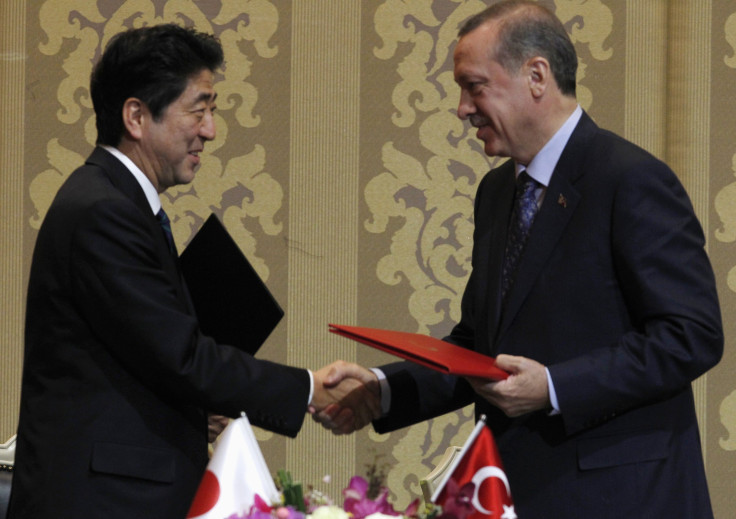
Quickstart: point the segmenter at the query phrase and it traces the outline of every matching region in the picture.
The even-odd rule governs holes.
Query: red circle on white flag
[[[216,504],[220,495],[220,484],[215,474],[211,471],[207,470],[204,475],[189,511],[187,515],[187,519],[198,517],[210,511]]]

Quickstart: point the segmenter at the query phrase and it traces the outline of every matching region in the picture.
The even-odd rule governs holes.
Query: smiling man
[[[461,90],[457,116],[472,123],[488,155],[511,158],[482,178],[475,198],[473,267],[462,301],[462,318],[445,340],[496,357],[498,366],[511,374],[507,380],[449,378],[405,362],[383,367],[392,393],[388,411],[375,425],[379,431],[392,430],[475,402],[476,414],[486,414],[505,466],[517,512],[521,518],[712,517],[690,383],[718,362],[723,352],[723,334],[713,272],[704,249],[704,235],[685,191],[672,170],[647,152],[596,125],[577,103],[575,92],[577,55],[561,22],[539,3],[523,1],[499,2],[465,22],[454,53],[455,78]]]
[[[200,154],[204,148],[205,142],[215,138],[215,126],[213,117],[216,96],[214,92],[212,71],[205,69],[189,79],[186,89],[166,110],[165,117],[154,118],[146,104],[135,98],[127,99],[123,106],[123,117],[129,137],[123,139],[119,147],[120,151],[130,157],[143,172],[150,172],[147,176],[159,193],[177,184],[185,184],[191,182],[200,163]]]
[[[383,433],[426,420],[473,403],[494,433],[510,485],[516,512],[523,519],[644,517],[649,518],[713,518],[690,383],[720,361],[723,351],[723,331],[713,272],[704,248],[704,235],[685,190],[669,167],[637,146],[601,128],[579,107],[575,97],[577,55],[563,24],[539,2],[515,0],[495,3],[463,24],[454,54],[455,78],[461,90],[457,116],[471,123],[487,154],[511,159],[483,175],[476,194],[472,270],[463,296],[461,320],[444,340],[493,357],[510,376],[502,381],[447,376],[406,361],[382,366],[384,413],[373,425]],[[333,407],[314,417],[331,428]]]
[[[61,187],[44,220],[35,246],[28,288],[24,367],[15,469],[10,508],[10,518],[130,518],[183,519],[207,464],[208,413],[210,432],[221,430],[221,415],[236,417],[244,410],[253,424],[281,434],[296,436],[309,409],[320,410],[345,398],[353,398],[364,411],[351,416],[363,424],[369,419],[368,405],[378,406],[377,395],[353,380],[332,388],[322,383],[334,364],[313,372],[260,360],[202,334],[178,266],[173,240],[158,195],[168,188],[194,180],[204,146],[216,136],[214,74],[223,62],[222,47],[214,37],[170,24],[126,31],[113,38],[92,73],[91,90],[98,131],[97,148]]]

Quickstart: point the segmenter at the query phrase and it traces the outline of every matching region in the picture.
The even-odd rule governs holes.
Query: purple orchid
[[[410,516],[415,516],[418,508],[418,500],[413,501],[403,514],[394,510],[393,506],[388,501],[388,488],[382,487],[377,498],[373,501],[367,497],[367,492],[370,484],[363,478],[359,476],[354,476],[351,480],[348,488],[343,490],[344,502],[343,509],[354,517],[352,519],[363,519],[371,514],[378,513],[386,515],[395,516],[405,515]]]
[[[450,479],[447,483],[445,490],[445,498],[442,504],[442,513],[437,519],[464,519],[468,516],[473,513],[474,509],[472,502],[475,486],[471,481],[458,488],[456,480]]]

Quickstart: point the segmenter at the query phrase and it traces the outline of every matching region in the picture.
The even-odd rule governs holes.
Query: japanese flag
[[[490,430],[485,424],[483,416],[476,426],[457,457],[432,496],[431,501],[441,505],[444,512],[451,512],[454,508],[470,501],[473,510],[467,515],[467,519],[517,519],[511,496],[511,490],[494,440]]]
[[[222,433],[216,445],[212,456],[189,511],[186,519],[222,519],[234,514],[244,514],[251,510],[257,493],[267,504],[274,504],[281,500],[246,415],[242,413],[241,418],[231,421]]]

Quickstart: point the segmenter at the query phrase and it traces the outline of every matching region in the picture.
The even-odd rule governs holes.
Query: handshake
[[[349,434],[364,427],[381,416],[381,394],[377,377],[372,371],[355,364],[342,361],[337,361],[311,373],[314,379],[314,392],[308,409],[314,420],[336,435]],[[208,442],[213,443],[229,423],[230,419],[222,415],[211,413],[208,417]]]
[[[337,361],[314,372],[314,393],[309,407],[309,411],[315,421],[336,435],[349,434],[364,427],[381,416],[381,394],[378,379],[375,373],[356,364],[341,361]]]

